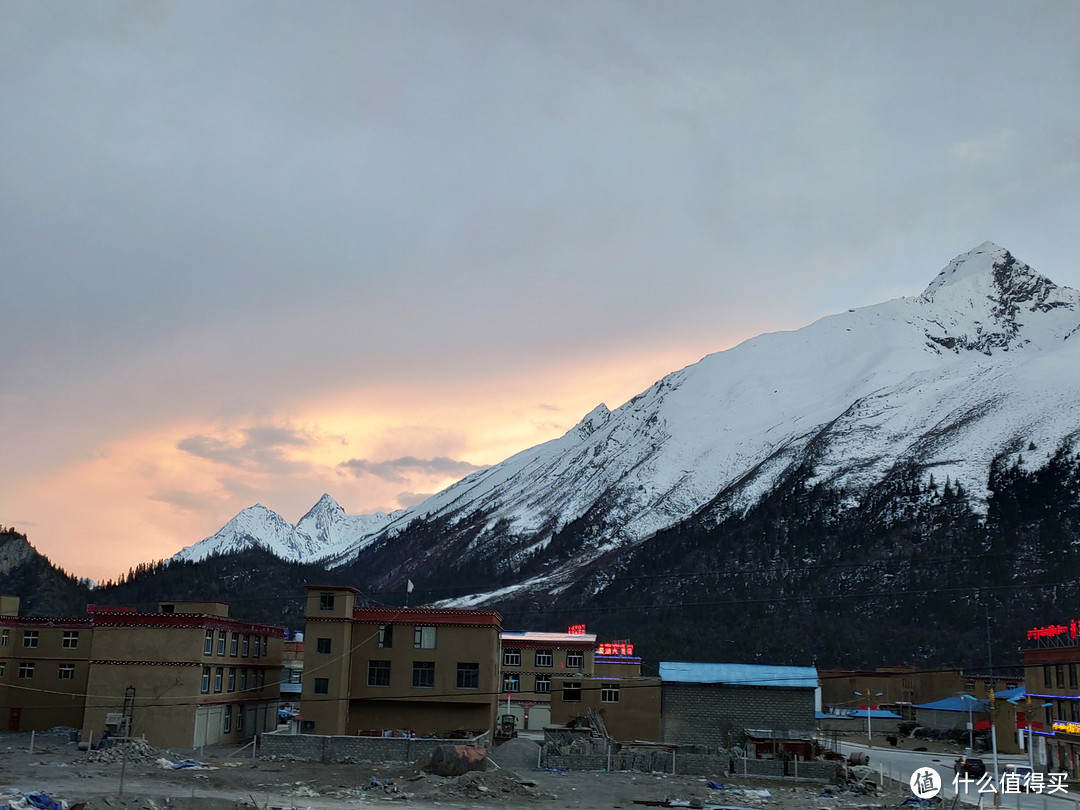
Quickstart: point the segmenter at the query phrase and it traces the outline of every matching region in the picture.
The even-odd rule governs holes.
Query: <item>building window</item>
[[[1053,716],[1052,714],[1053,710],[1053,706],[1045,706],[1045,723],[1048,727],[1052,725],[1053,720]]]
[[[200,689],[201,693],[206,694],[210,692],[210,667],[203,667],[202,672]]]
[[[329,678],[315,678],[314,681],[313,690],[314,694],[326,695],[329,691]]]
[[[230,733],[232,724],[232,706],[227,704],[224,708],[223,717],[223,733]]]
[[[601,702],[606,703],[619,703],[620,688],[620,684],[603,684],[601,691]]]
[[[550,693],[551,687],[551,676],[545,674],[543,675],[536,675],[535,680],[534,691],[537,693],[546,694]]]
[[[262,657],[268,657],[268,636],[262,636]]]
[[[236,687],[236,667],[229,667],[227,692],[234,692]]]
[[[216,667],[214,681],[214,692],[219,693],[223,691],[223,667]]]
[[[6,662],[2,661],[0,661],[0,677],[4,677],[4,676],[6,672]]]
[[[374,687],[386,687],[390,686],[390,678],[391,662],[388,660],[370,660],[368,670],[368,685]]]
[[[329,655],[331,652],[331,638],[316,638],[316,653],[322,655]]]
[[[204,638],[204,655],[212,655],[213,647],[214,630],[206,630]]]
[[[434,688],[435,682],[435,663],[430,661],[413,661],[412,686],[415,688]]]
[[[320,593],[319,611],[333,611],[335,603],[335,593]]]
[[[457,662],[456,688],[461,689],[479,689],[479,684],[480,668],[479,663],[465,662]]]
[[[229,655],[232,657],[237,657],[239,645],[239,634],[234,632],[230,634],[230,640]]]
[[[248,657],[250,653],[250,638],[249,634],[243,634],[242,646],[241,655],[244,657]]]
[[[248,675],[248,671],[246,667],[240,669],[239,677],[239,691],[246,691],[247,687]]]
[[[584,654],[579,651],[575,652],[567,652],[566,657],[566,664],[567,668],[572,668],[581,669],[584,665]]]
[[[516,672],[508,672],[504,673],[503,682],[503,692],[520,692],[520,674]]]
[[[1064,669],[1062,664],[1056,664],[1055,667],[1057,686],[1059,688],[1065,688]]]
[[[521,654],[519,650],[505,650],[503,658],[503,666],[521,666]]]
[[[79,635],[79,631],[64,631],[62,638],[62,648],[67,649],[75,649],[78,647]]]
[[[58,666],[58,680],[73,680],[75,676],[75,665],[66,665],[62,664]]]
[[[227,638],[227,632],[219,629],[217,639],[217,656],[223,656],[226,654]]]
[[[0,634],[0,646],[4,647],[8,646],[9,638],[9,630],[4,628]]]
[[[1044,681],[1044,686],[1047,688],[1053,688],[1051,665],[1044,665],[1043,669]]]
[[[1077,663],[1069,663],[1069,687],[1074,690],[1078,689],[1078,682]]]
[[[35,671],[35,664],[31,662],[24,662],[19,664],[19,670],[18,677],[21,679],[30,679],[34,677]]]
[[[261,654],[261,650],[260,637],[256,635],[252,638],[253,644],[253,648],[252,653],[254,658],[259,658]]]
[[[23,648],[37,648],[39,643],[39,631],[35,630],[23,630]]]
[[[414,649],[434,649],[436,645],[436,628],[433,626],[416,626],[414,629]]]
[[[564,702],[581,702],[582,696],[582,686],[581,682],[567,682],[563,684],[562,695]]]
[[[382,625],[378,627],[377,646],[380,648],[390,649],[393,645],[393,625]]]
[[[302,670],[294,667],[289,670],[289,678],[288,683],[293,684],[300,684],[302,681]]]
[[[245,718],[245,708],[244,704],[238,704],[237,710],[236,727],[238,732],[243,731]]]
[[[1074,723],[1080,721],[1080,708],[1076,701],[1072,701],[1069,706],[1070,710],[1070,721]]]
[[[553,667],[553,654],[552,650],[536,650],[535,655],[535,666],[540,667]]]

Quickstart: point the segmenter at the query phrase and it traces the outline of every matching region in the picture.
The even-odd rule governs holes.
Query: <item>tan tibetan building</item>
[[[423,607],[357,607],[355,589],[341,586],[307,586],[304,669],[301,698],[302,732],[323,735],[469,735],[493,730],[499,693],[499,638],[502,617],[494,610],[443,609]]]
[[[19,617],[17,597],[0,597],[0,709],[6,716],[9,730],[35,730],[64,725],[82,729],[83,741],[98,741],[107,730],[113,736],[144,736],[153,745],[189,748],[222,742],[238,742],[275,727],[284,629],[230,618],[228,605],[216,602],[160,602],[158,613],[140,613],[131,608],[90,606],[86,617]]]
[[[500,713],[514,714],[517,728],[540,729],[549,724],[564,725],[586,715],[590,707],[600,713],[610,733],[619,740],[659,740],[660,716],[660,680],[640,677],[641,659],[634,655],[634,645],[627,640],[598,643],[595,634],[586,633],[584,625],[572,625],[567,632],[507,631],[502,632],[502,677],[505,699],[500,705]]]

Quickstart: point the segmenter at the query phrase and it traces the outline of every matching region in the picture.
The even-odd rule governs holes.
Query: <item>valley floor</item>
[[[726,790],[711,790],[705,778],[624,772],[556,773],[508,765],[498,769],[451,779],[425,774],[416,766],[349,765],[257,759],[230,747],[203,751],[150,750],[126,762],[94,762],[63,734],[38,734],[31,754],[29,734],[0,733],[0,805],[18,807],[27,793],[44,793],[73,807],[85,802],[85,810],[236,810],[243,808],[309,808],[313,810],[374,805],[404,805],[421,810],[438,808],[533,807],[592,809],[662,806],[669,801],[699,806],[718,805],[779,810],[897,807],[911,793],[895,784],[880,795],[861,795],[842,791],[835,797],[824,797],[821,784],[731,779],[717,774]],[[160,760],[173,763],[192,758],[212,769],[164,769]],[[392,788],[363,789],[373,777],[394,782]]]

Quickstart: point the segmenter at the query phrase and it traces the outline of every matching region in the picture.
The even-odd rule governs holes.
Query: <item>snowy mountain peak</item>
[[[1014,257],[1009,251],[987,241],[968,253],[958,256],[943,269],[917,300],[930,307],[931,320],[926,331],[926,337],[939,346],[956,352],[967,349],[989,354],[996,349],[1007,351],[1033,343],[1044,347],[1065,339],[1078,328],[1076,314],[1080,309],[1080,293],[1057,285]]]
[[[344,516],[345,512],[343,508],[330,494],[324,493],[316,503],[300,520],[297,525],[298,526],[310,521],[329,520],[334,516],[339,514]]]

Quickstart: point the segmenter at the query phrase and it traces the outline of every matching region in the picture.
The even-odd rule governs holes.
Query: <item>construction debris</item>
[[[128,739],[115,741],[108,747],[89,751],[87,759],[91,762],[117,762],[126,761],[130,763],[154,763],[163,755],[160,751],[141,739]]]

